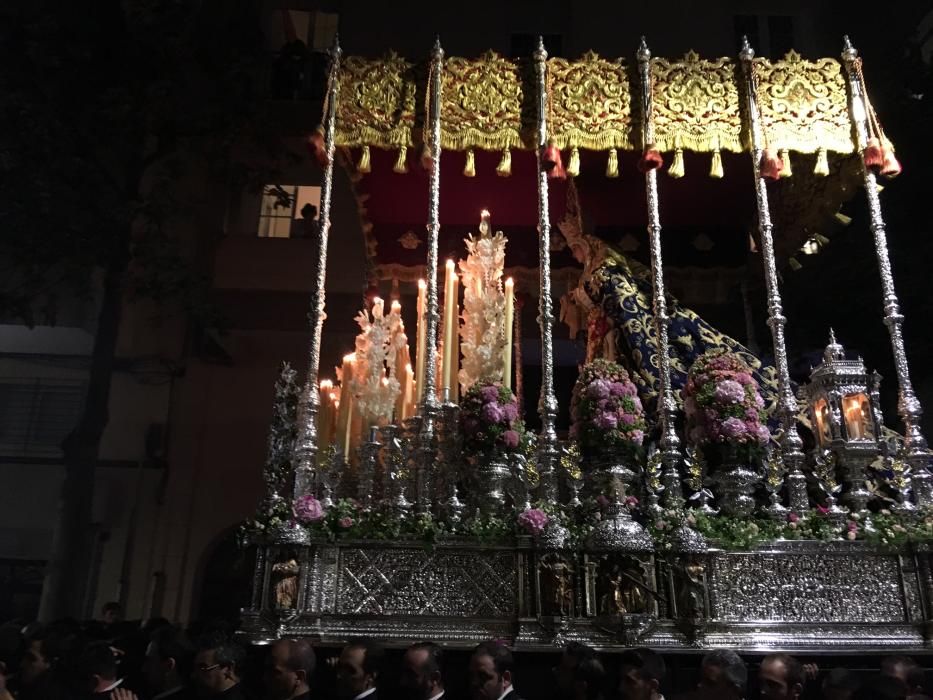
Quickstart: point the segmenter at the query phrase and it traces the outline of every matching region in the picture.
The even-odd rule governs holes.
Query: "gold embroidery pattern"
[[[416,81],[412,64],[391,52],[383,60],[368,60],[353,56],[343,62],[340,73],[340,91],[336,117],[337,127],[335,135],[336,145],[347,147],[369,145],[388,148],[412,145],[412,131],[415,121],[416,93]]]
[[[714,151],[718,149],[739,152],[743,150],[742,127],[734,62],[727,58],[704,60],[691,50],[681,61],[671,62],[660,58],[652,61],[652,73],[654,84],[654,113],[655,141],[660,151],[667,151],[679,148],[703,152]]]
[[[477,60],[453,57],[446,61],[443,74],[442,99],[442,146],[447,149],[462,150],[473,147],[489,150],[522,147],[522,112],[524,93],[519,66],[490,50]]]
[[[560,58],[551,59],[548,63],[551,87],[550,102],[550,132],[559,148],[576,147],[597,150],[616,148],[633,149],[631,117],[631,100],[629,80],[624,63],[618,59],[611,61],[600,58],[596,53],[589,51],[578,61],[571,62]]]
[[[854,151],[847,101],[846,83],[840,63],[830,58],[808,61],[792,50],[781,60],[773,63],[765,59],[755,59],[759,81],[759,100],[763,124],[771,147],[775,149],[788,149],[805,153],[814,153],[820,148],[839,153],[850,153]]]

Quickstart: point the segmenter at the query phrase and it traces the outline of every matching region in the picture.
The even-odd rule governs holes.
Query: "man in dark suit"
[[[146,681],[152,700],[191,700],[193,693],[188,686],[194,654],[194,649],[181,629],[173,626],[165,626],[152,633],[143,663],[143,669]]]
[[[343,700],[378,700],[377,688],[384,657],[384,652],[383,648],[371,640],[367,639],[353,640],[343,649],[337,663],[336,675],[338,696]]]
[[[268,700],[310,700],[311,696],[309,684],[316,665],[316,657],[313,649],[308,641],[301,639],[296,640],[280,640],[271,645],[266,659],[265,674],[265,687]]]
[[[445,694],[443,678],[443,650],[437,644],[430,642],[419,642],[412,645],[406,650],[402,664],[401,685],[406,695],[409,700],[442,700]]]
[[[240,685],[240,675],[245,658],[245,651],[222,634],[215,634],[202,639],[198,646],[193,665],[193,679],[201,697],[213,698],[217,700],[245,700],[247,696]]]
[[[469,678],[471,697],[475,700],[521,700],[513,686],[513,678],[514,660],[511,650],[503,643],[495,641],[482,642],[475,648],[470,660],[469,669]]]

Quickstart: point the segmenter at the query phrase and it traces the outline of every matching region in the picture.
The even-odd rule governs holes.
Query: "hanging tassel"
[[[667,171],[670,177],[678,179],[681,178],[685,175],[685,166],[684,162],[683,151],[681,148],[676,148],[674,154],[673,160]]]
[[[403,174],[408,172],[406,160],[407,154],[407,147],[401,145],[396,162],[393,168],[394,173]]]
[[[788,260],[788,264],[790,268],[794,271],[798,271],[802,269],[802,265],[799,262],[795,257],[790,257]]]
[[[663,165],[663,157],[657,148],[654,144],[650,144],[646,148],[643,154],[639,160],[638,167],[641,172],[646,173],[651,170],[659,168]]]
[[[428,144],[424,144],[422,148],[420,160],[422,168],[429,173],[433,170],[434,163],[432,154]]]
[[[553,139],[549,139],[547,145],[542,149],[541,160],[541,167],[543,171],[547,172],[550,178],[564,179],[566,175],[563,165],[560,151]]]
[[[779,152],[779,156],[783,164],[783,167],[780,173],[780,178],[788,178],[792,176],[792,168],[788,149],[781,149]]]
[[[901,165],[895,156],[893,145],[885,138],[882,144],[883,160],[880,172],[884,177],[893,178],[900,174],[902,170]]]
[[[371,159],[370,148],[368,145],[364,145],[361,150],[361,154],[357,166],[357,171],[363,174],[371,172]]]
[[[868,143],[863,152],[863,159],[866,166],[875,169],[880,168],[883,164],[884,157],[882,148],[879,140],[875,137],[868,138]]]
[[[567,175],[574,177],[578,176],[580,173],[580,154],[577,147],[573,147],[571,151],[571,155],[566,171]]]
[[[308,149],[310,153],[317,161],[323,167],[328,164],[328,159],[325,144],[325,134],[323,126],[318,126],[308,139]]]
[[[724,177],[724,173],[721,152],[719,149],[715,149],[712,154],[710,172],[710,177],[718,179],[722,179]]]
[[[765,148],[762,154],[760,166],[760,173],[762,177],[772,180],[777,180],[784,166],[782,160],[769,148]]]
[[[829,176],[829,171],[828,156],[825,148],[818,149],[816,162],[814,168],[814,174],[818,176]]]
[[[510,149],[506,146],[503,150],[500,162],[497,167],[496,170],[497,175],[501,177],[507,177],[511,175],[511,166],[512,162]]]
[[[827,237],[819,233],[815,233],[812,237],[813,240],[821,246],[827,245],[831,241]]]
[[[606,170],[606,177],[611,178],[616,178],[620,175],[617,148],[609,148]]]
[[[473,148],[466,150],[465,163],[463,171],[463,175],[470,178],[475,177],[476,173],[475,166],[475,154]]]

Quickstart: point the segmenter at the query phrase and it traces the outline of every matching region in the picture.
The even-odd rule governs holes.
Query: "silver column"
[[[885,324],[889,330],[899,388],[898,412],[904,424],[907,459],[913,471],[912,481],[915,502],[922,507],[933,505],[933,481],[928,468],[930,457],[926,441],[920,429],[922,410],[911,383],[901,327],[904,320],[895,291],[892,270],[887,247],[885,224],[882,213],[875,173],[867,166],[862,159],[862,174],[870,212],[870,223],[882,282]],[[869,139],[867,97],[864,93],[860,57],[846,35],[842,55],[849,82],[849,103],[850,115],[855,128],[857,149],[861,154]]]
[[[554,390],[553,325],[553,306],[551,294],[549,205],[548,194],[548,173],[541,167],[542,151],[547,145],[548,133],[547,54],[543,42],[543,37],[539,37],[538,46],[533,55],[538,94],[537,127],[539,261],[540,267],[539,315],[542,343],[542,381],[538,408],[542,426],[538,439],[538,470],[540,478],[539,495],[542,500],[553,501],[556,497],[555,466],[559,455],[555,425],[557,412],[557,402]]]
[[[424,386],[422,399],[419,456],[415,481],[415,504],[418,512],[425,512],[428,506],[426,489],[434,459],[434,444],[435,424],[439,407],[436,394],[438,314],[437,264],[438,256],[441,137],[441,89],[444,52],[437,38],[432,51],[429,93],[429,124],[425,125],[431,159],[429,178],[429,206],[427,228],[428,235],[426,277],[426,349]]]
[[[760,165],[764,148],[764,139],[758,103],[758,87],[753,65],[754,51],[744,36],[740,56],[745,80],[745,89],[748,114],[759,231],[768,300],[768,325],[771,331],[779,386],[778,409],[782,430],[780,443],[782,460],[785,468],[785,486],[788,507],[794,512],[805,513],[809,506],[806,489],[806,480],[801,470],[804,460],[802,441],[797,430],[797,403],[790,380],[784,330],[787,320],[783,313],[773,241],[773,232],[766,181],[761,172]],[[785,511],[778,502],[768,507],[771,515],[780,516]]]
[[[660,389],[658,399],[658,416],[661,429],[660,447],[662,462],[663,501],[666,507],[678,507],[683,501],[679,466],[681,461],[680,443],[675,426],[677,406],[672,392],[668,332],[669,319],[666,304],[661,243],[661,229],[657,183],[657,169],[649,169],[645,173],[653,294],[653,306],[658,344]],[[654,130],[652,116],[652,87],[650,71],[651,54],[643,37],[637,53],[642,99],[642,150],[654,143]]]
[[[317,257],[309,316],[311,335],[309,350],[308,371],[303,396],[305,402],[300,415],[299,436],[295,451],[296,465],[294,477],[294,498],[310,493],[313,489],[317,448],[317,415],[319,407],[318,383],[322,327],[324,318],[326,265],[335,153],[334,137],[337,101],[339,92],[339,71],[342,52],[336,35],[331,51],[331,61],[325,107],[324,132],[324,145],[327,158],[322,185],[317,240]]]

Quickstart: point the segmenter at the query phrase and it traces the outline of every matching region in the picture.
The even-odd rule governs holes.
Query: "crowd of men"
[[[519,671],[512,651],[503,641],[485,641],[474,648],[463,668],[455,668],[452,653],[429,641],[414,643],[392,664],[383,647],[370,640],[353,640],[332,657],[303,639],[279,640],[251,654],[223,631],[207,631],[193,644],[184,630],[163,621],[153,621],[116,640],[106,627],[92,629],[69,622],[50,626],[0,627],[0,700],[187,700],[191,698],[293,700],[333,698],[345,700],[455,700],[521,700],[523,687],[535,688],[523,697],[562,700],[741,700],[758,696],[766,700],[900,700],[925,698],[923,669],[909,657],[884,658],[877,673],[856,675],[840,667],[826,672],[783,653],[762,658],[755,673],[733,650],[714,650],[702,657],[698,670],[672,672],[661,655],[647,648],[601,654],[581,643],[566,644],[548,682],[543,682],[533,664],[523,664]]]

